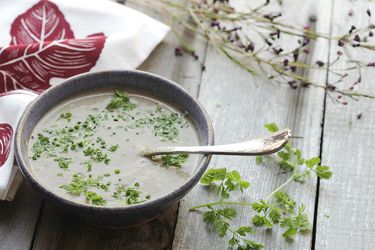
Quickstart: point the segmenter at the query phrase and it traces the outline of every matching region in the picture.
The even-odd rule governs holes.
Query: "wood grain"
[[[39,224],[37,235],[33,249],[64,249],[68,250],[73,249],[88,249],[92,250],[117,249],[148,249],[152,250],[163,249],[170,249],[172,242],[172,236],[174,231],[177,209],[177,204],[166,211],[156,219],[146,224],[132,228],[122,229],[115,229],[101,228],[84,224],[69,216],[62,213],[56,205],[48,202],[43,210],[43,216]]]
[[[253,78],[213,49],[209,48],[206,58],[206,70],[203,74],[199,99],[207,109],[213,120],[217,144],[236,142],[266,134],[263,124],[275,121],[281,127],[290,127],[294,135],[304,137],[294,142],[306,153],[305,158],[319,155],[320,149],[321,125],[323,113],[324,91],[313,88],[306,88],[295,91],[283,85],[276,85],[265,79]],[[173,249],[227,249],[227,239],[219,239],[203,221],[201,212],[187,212],[191,206],[216,200],[214,196],[203,188],[198,186],[181,202]],[[257,166],[253,157],[242,157],[214,156],[210,168],[220,168],[224,167],[239,170],[244,178],[250,180],[252,187],[245,195],[234,195],[231,200],[242,201],[254,201],[265,197],[289,177],[282,173],[276,166]],[[286,18],[293,23],[302,26],[311,14],[318,15],[317,30],[323,32],[329,32],[330,14],[331,5],[325,1],[304,1],[303,6],[300,1],[292,0],[284,1]],[[271,232],[259,229],[255,239],[265,244],[265,249],[307,249],[311,247],[312,241],[312,235],[297,237],[294,242],[287,242],[282,239],[281,230],[276,229]],[[313,221],[317,179],[313,179],[303,184],[294,183],[287,189],[292,197],[306,205],[308,214],[311,222]],[[314,53],[310,59],[313,63],[317,58],[325,60],[328,53],[328,42],[319,40],[315,45]],[[234,222],[234,227],[251,224],[250,219],[251,209],[243,206],[239,211],[238,220]],[[326,77],[326,71],[300,72],[308,75],[313,79],[324,82]],[[247,1],[240,1],[245,5]]]
[[[13,201],[11,202],[4,201],[0,202],[0,249],[16,249],[18,250],[29,249],[32,243],[34,232],[37,222],[41,202],[41,198],[25,181],[21,186]]]
[[[323,163],[328,165],[333,169],[334,175],[330,181],[320,183],[317,224],[316,249],[375,249],[375,244],[375,171],[374,164],[375,160],[374,147],[375,135],[373,131],[375,119],[375,108],[373,100],[350,101],[347,106],[335,104],[327,97],[324,129],[323,152],[322,157]],[[342,34],[350,29],[351,25],[362,27],[368,25],[369,19],[365,11],[369,9],[375,14],[375,6],[368,1],[335,1],[333,21],[333,34]],[[362,72],[362,83],[358,86],[358,91],[375,95],[375,86],[373,82],[375,75],[374,69],[368,68]],[[374,52],[353,49],[349,49],[352,56],[366,62],[374,61]],[[332,43],[331,55],[333,59],[339,49],[336,43]],[[344,68],[348,66],[344,61],[336,67]],[[349,10],[353,10],[353,17],[348,16]],[[331,80],[335,80],[335,75],[328,75]],[[357,75],[352,71],[351,76]],[[361,114],[360,120],[356,117]],[[353,77],[353,82],[357,79]]]
[[[178,40],[172,31],[168,34],[161,44],[154,50],[150,56],[139,68],[141,70],[149,71],[168,78],[180,84],[194,96],[198,95],[199,88],[201,80],[201,64],[205,57],[206,49],[206,45],[205,41],[186,30],[179,30],[183,37],[196,52],[201,57],[196,60],[190,55],[185,54],[182,56],[175,56],[175,48],[180,47]],[[151,7],[138,3],[143,1],[131,0],[127,0],[126,5],[141,11],[144,13],[149,15],[160,21],[170,25],[170,20],[166,16]],[[183,0],[178,1],[183,3]]]

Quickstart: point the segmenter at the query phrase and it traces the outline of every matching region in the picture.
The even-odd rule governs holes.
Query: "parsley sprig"
[[[281,191],[293,181],[303,183],[305,179],[313,174],[322,179],[328,179],[333,175],[329,167],[320,165],[321,161],[319,157],[313,157],[309,159],[303,159],[301,150],[293,147],[290,141],[281,152],[277,153],[277,160],[279,167],[283,170],[284,174],[292,173],[286,181],[269,194],[266,198],[253,202],[248,202],[228,201],[232,192],[239,190],[242,192],[250,186],[248,182],[242,179],[240,175],[237,171],[229,171],[225,168],[213,169],[208,170],[201,179],[200,183],[205,186],[211,187],[218,191],[219,201],[202,204],[190,208],[190,212],[205,209],[203,213],[203,219],[207,224],[211,225],[221,238],[231,234],[228,241],[230,247],[236,249],[259,249],[264,246],[260,243],[249,239],[248,236],[255,233],[253,226],[271,228],[278,224],[283,230],[283,238],[287,240],[291,240],[299,233],[305,234],[311,230],[311,224],[305,211],[305,206],[301,204],[297,206],[297,202],[290,197],[288,193]],[[237,210],[236,206],[243,206],[250,207],[253,212],[251,219],[252,225],[244,225],[235,230],[231,227],[231,221],[235,219],[237,215]],[[264,126],[271,132],[275,132],[279,129],[276,124],[272,123]],[[256,164],[264,164],[264,157],[256,157]]]
[[[319,157],[313,157],[309,159],[303,159],[301,150],[293,147],[289,141],[282,150],[277,153],[277,162],[279,166],[283,171],[288,172],[293,172],[292,179],[295,181],[303,183],[307,177],[314,173],[321,179],[327,179],[331,178],[332,174],[328,166],[320,165],[320,161],[321,161]],[[270,124],[265,124],[265,128],[272,133],[279,131],[278,126],[274,123],[268,123]],[[264,157],[258,156],[256,160],[257,164],[264,164]]]
[[[242,179],[238,171],[229,171],[225,168],[221,168],[219,169],[209,169],[201,179],[200,182],[202,185],[209,186],[213,186],[218,188],[220,196],[225,199],[230,197],[230,192],[235,191],[233,190],[240,189],[242,193],[242,191],[250,186],[250,183]]]

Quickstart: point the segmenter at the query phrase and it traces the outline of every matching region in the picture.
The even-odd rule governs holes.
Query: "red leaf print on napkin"
[[[12,140],[13,131],[12,127],[8,124],[0,124],[0,167],[2,167],[8,158],[10,152]]]
[[[82,39],[76,39],[70,26],[63,14],[54,3],[45,0],[41,0],[24,13],[17,17],[14,21],[11,27],[11,44],[6,47],[0,48],[0,93],[7,92],[16,89],[29,89],[35,91],[40,92],[50,87],[49,80],[54,77],[65,78],[89,71],[96,63],[104,46],[106,38],[103,33],[94,34]]]

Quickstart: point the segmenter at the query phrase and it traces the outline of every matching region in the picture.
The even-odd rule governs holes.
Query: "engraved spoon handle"
[[[269,137],[260,138],[244,142],[224,145],[202,146],[187,146],[171,147],[165,146],[153,148],[148,148],[144,149],[141,153],[145,156],[151,156],[165,154],[183,153],[192,154],[208,154],[231,155],[248,155],[252,156],[263,155],[271,154],[276,152],[283,148],[288,141],[291,136],[291,131],[288,129],[284,129],[267,136]]]

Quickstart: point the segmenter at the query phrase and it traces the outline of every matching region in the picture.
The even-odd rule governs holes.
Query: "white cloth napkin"
[[[14,163],[13,137],[19,119],[27,105],[40,93],[52,85],[57,84],[69,77],[86,72],[120,69],[133,69],[140,65],[169,31],[169,27],[143,14],[119,4],[105,0],[11,0],[0,0],[0,146],[0,200],[12,200],[16,191],[22,180]]]

